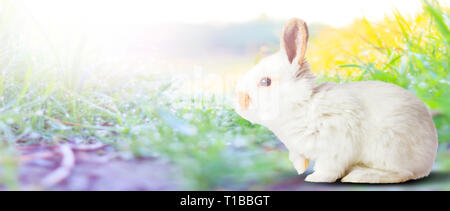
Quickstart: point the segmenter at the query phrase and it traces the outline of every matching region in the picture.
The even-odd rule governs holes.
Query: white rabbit
[[[300,175],[306,170],[310,159],[315,161],[314,172],[306,177],[307,182],[334,182],[341,177],[341,182],[364,183],[398,183],[427,176],[431,170],[437,151],[437,133],[429,111],[422,101],[413,94],[395,85],[377,81],[355,82],[341,84],[327,83],[317,85],[305,57],[308,35],[307,26],[303,20],[293,18],[284,27],[281,39],[281,51],[264,59],[244,75],[238,82],[236,88],[235,111],[249,121],[266,126],[284,143],[289,152],[289,157]]]

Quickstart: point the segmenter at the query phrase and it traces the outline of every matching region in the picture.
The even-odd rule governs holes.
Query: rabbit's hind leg
[[[401,183],[406,181],[410,179],[410,175],[403,173],[396,172],[383,170],[360,166],[354,166],[349,172],[348,174],[341,179],[341,182],[352,183]]]

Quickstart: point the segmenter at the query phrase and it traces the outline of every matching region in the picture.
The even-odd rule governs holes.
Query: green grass
[[[46,54],[35,54],[27,48],[17,50],[17,54],[9,53],[10,48],[1,49],[0,68],[0,137],[1,178],[0,182],[16,188],[18,183],[16,176],[17,162],[17,153],[14,143],[29,144],[38,143],[57,144],[64,141],[87,142],[101,142],[113,145],[120,152],[138,157],[155,157],[169,162],[181,169],[190,189],[200,190],[221,188],[248,189],[254,183],[262,184],[292,173],[285,150],[273,150],[281,145],[271,132],[264,128],[250,123],[241,118],[230,108],[230,104],[214,96],[198,99],[179,95],[173,85],[179,83],[170,78],[147,71],[143,66],[144,71],[135,70],[128,65],[114,63],[92,67],[91,61],[81,58],[86,52],[69,49],[65,54],[59,53],[56,58]],[[18,42],[15,37],[7,37],[6,33],[2,43]]]
[[[174,96],[176,92],[167,81],[151,74],[134,73],[117,71],[117,75],[102,79],[105,73],[100,70],[92,74],[89,79],[84,79],[74,71],[69,76],[79,78],[68,83],[65,75],[59,75],[55,72],[45,71],[41,65],[28,68],[18,68],[6,73],[7,77],[2,78],[3,95],[0,104],[0,130],[1,140],[8,149],[16,142],[27,144],[42,142],[52,144],[63,141],[101,142],[113,145],[121,152],[130,153],[137,157],[155,157],[166,160],[181,168],[190,189],[243,188],[252,182],[267,182],[290,172],[290,168],[285,151],[273,149],[279,145],[272,133],[266,129],[243,120],[230,108],[229,104],[216,99],[212,96],[199,101],[189,97]],[[4,182],[13,183],[12,176],[4,175]],[[13,174],[13,162],[9,168]]]
[[[342,65],[337,68],[357,68],[361,69],[361,75],[345,78],[326,78],[322,80],[347,81],[378,80],[396,84],[413,92],[429,106],[431,110],[437,113],[434,118],[435,123],[439,133],[439,138],[440,142],[450,142],[450,69],[449,65],[450,53],[450,36],[449,29],[450,17],[448,12],[440,7],[436,2],[430,3],[424,0],[424,10],[427,12],[429,20],[429,27],[423,30],[413,29],[399,12],[393,12],[398,28],[402,31],[401,46],[386,46],[382,43],[369,43],[373,48],[368,50],[380,52],[387,60],[382,63],[377,61],[368,63],[362,61],[358,58],[354,58],[355,64]],[[367,22],[368,25],[372,24]]]
[[[279,147],[279,143],[267,129],[249,123],[241,118],[227,104],[210,96],[200,101],[195,101],[189,97],[173,96],[176,92],[170,87],[170,83],[151,75],[130,77],[120,76],[103,80],[99,78],[85,87],[74,89],[70,83],[59,83],[64,80],[55,79],[45,72],[37,74],[27,69],[22,74],[18,68],[13,76],[3,78],[4,98],[0,103],[0,129],[1,141],[11,145],[17,142],[28,144],[42,142],[52,144],[63,141],[101,142],[111,144],[124,153],[130,152],[137,157],[155,157],[167,160],[181,168],[191,189],[242,188],[252,182],[263,182],[290,173],[290,168],[285,151],[272,149]]]

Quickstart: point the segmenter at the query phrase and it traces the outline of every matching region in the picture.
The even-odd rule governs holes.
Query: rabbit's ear
[[[308,29],[306,24],[303,20],[296,18],[292,18],[294,19],[289,20],[287,24],[285,24],[282,35],[281,40],[281,48],[286,54],[290,63],[293,64],[295,61],[298,65],[302,65],[306,50],[308,37]]]

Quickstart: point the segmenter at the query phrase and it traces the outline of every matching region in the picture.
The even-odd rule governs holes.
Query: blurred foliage
[[[422,12],[412,17],[406,17],[395,11],[393,17],[387,15],[384,20],[377,22],[370,22],[365,19],[357,20],[347,28],[326,28],[312,40],[308,55],[313,71],[324,74],[325,80],[344,81],[375,80],[385,81],[396,84],[413,92],[427,104],[436,114],[434,119],[439,132],[439,141],[444,142],[450,142],[450,94],[449,55],[450,37],[449,29],[450,17],[450,8],[441,7],[436,0],[431,3],[424,1]]]
[[[212,96],[197,99],[179,94],[173,86],[184,81],[146,70],[153,68],[162,68],[148,64],[144,65],[124,64],[115,61],[101,62],[95,61],[99,55],[92,54],[83,41],[73,40],[68,42],[51,39],[54,46],[60,47],[36,48],[27,44],[17,34],[23,35],[26,24],[19,19],[14,20],[4,17],[0,22],[0,39],[3,44],[0,49],[0,184],[6,184],[9,188],[18,187],[17,166],[19,158],[15,149],[16,143],[25,144],[42,143],[55,144],[66,141],[78,143],[87,143],[99,141],[115,146],[123,156],[142,157],[155,157],[169,162],[181,168],[187,183],[191,189],[248,189],[252,183],[262,184],[292,173],[285,151],[276,149],[282,147],[271,132],[260,126],[252,125],[237,115],[230,107],[229,103]],[[46,36],[32,38],[45,43]],[[12,10],[11,6],[1,8]],[[168,72],[166,67],[160,72]]]

